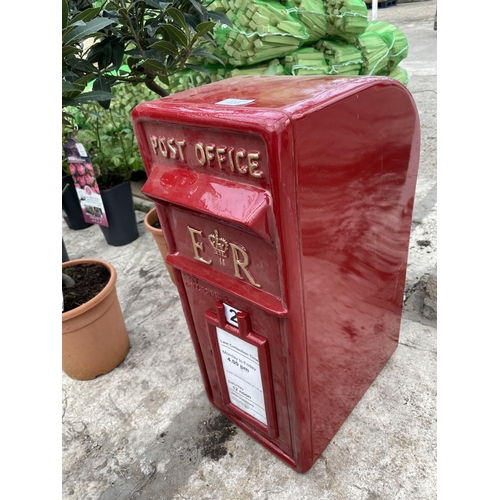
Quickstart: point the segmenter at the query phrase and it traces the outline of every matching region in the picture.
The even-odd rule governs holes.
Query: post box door
[[[266,441],[291,458],[293,454],[290,431],[289,408],[287,394],[287,364],[282,341],[282,319],[229,293],[187,273],[181,272],[189,306],[210,389],[208,396],[212,403],[253,435],[258,434],[260,440]]]

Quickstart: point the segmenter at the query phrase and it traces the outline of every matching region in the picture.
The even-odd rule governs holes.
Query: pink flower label
[[[82,213],[86,222],[98,224],[102,226],[108,226],[107,216],[97,183],[93,167],[89,157],[87,157],[86,152],[82,145],[72,138],[64,146],[66,156],[80,202]],[[84,157],[79,153],[82,151]]]

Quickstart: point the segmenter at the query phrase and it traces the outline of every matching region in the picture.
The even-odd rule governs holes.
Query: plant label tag
[[[81,157],[88,157],[88,155],[83,145],[82,144],[77,142],[76,145],[76,147]]]
[[[218,327],[216,328],[219,347],[230,400],[232,404],[253,417],[265,425],[267,425],[266,413],[260,366],[257,347],[241,339]]]
[[[108,227],[107,218],[92,164],[83,145],[71,138],[63,145],[77,194],[85,221],[92,224],[96,224]]]

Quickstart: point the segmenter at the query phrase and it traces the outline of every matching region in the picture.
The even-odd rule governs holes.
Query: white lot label
[[[267,425],[265,406],[260,367],[257,347],[256,347],[217,327],[217,335],[222,362],[231,403],[240,409],[252,416],[265,425]]]
[[[81,143],[76,143],[76,147],[81,157],[87,157],[88,155],[84,147]]]
[[[228,98],[228,99],[223,100],[216,103],[216,104],[221,105],[233,105],[231,106],[245,105],[254,102],[254,99],[247,100],[241,99],[232,98]]]
[[[232,325],[238,327],[237,313],[241,311],[224,303],[223,305],[224,307],[224,311],[225,317],[227,322]]]

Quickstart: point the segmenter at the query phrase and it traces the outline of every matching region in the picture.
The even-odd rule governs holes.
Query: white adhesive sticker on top
[[[223,100],[216,103],[214,104],[223,105],[227,105],[236,106],[249,104],[255,101],[254,99],[247,100],[241,99],[232,98],[228,98],[228,99]]]

